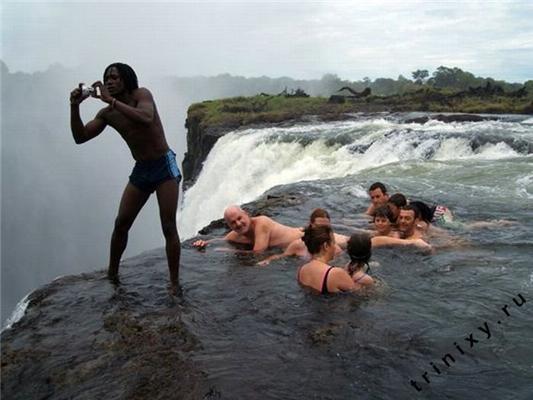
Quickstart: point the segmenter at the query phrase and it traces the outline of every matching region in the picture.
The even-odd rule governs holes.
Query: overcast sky
[[[304,79],[319,78],[326,73],[334,73],[345,79],[359,80],[365,77],[396,77],[400,74],[410,78],[413,70],[420,68],[432,72],[440,65],[455,66],[481,76],[521,83],[533,77],[533,1],[326,1],[281,2],[263,1],[231,2],[226,1],[162,2],[103,1],[35,2],[8,1],[2,0],[1,57],[11,72],[45,70],[54,63],[101,72],[105,66],[114,61],[128,62],[141,74],[158,73],[183,76],[229,74],[248,76],[287,76]]]

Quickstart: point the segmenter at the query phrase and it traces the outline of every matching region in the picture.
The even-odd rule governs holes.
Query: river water
[[[224,243],[208,247],[204,253],[191,248],[192,239],[183,243],[181,277],[183,293],[179,307],[180,320],[199,343],[190,354],[193,365],[204,373],[211,391],[204,398],[233,399],[403,399],[411,398],[468,399],[477,394],[489,399],[528,399],[533,391],[533,239],[533,118],[525,116],[503,117],[496,121],[449,123],[431,121],[423,125],[405,122],[410,115],[375,115],[339,122],[301,124],[292,126],[241,130],[227,134],[216,143],[196,184],[185,194],[183,209],[179,217],[181,238],[194,238],[199,228],[220,217],[226,204],[242,204],[267,196],[289,196],[295,200],[268,208],[268,214],[282,223],[302,227],[315,206],[328,209],[337,232],[347,234],[354,228],[368,228],[368,220],[361,214],[368,205],[366,190],[373,181],[384,181],[391,193],[400,191],[410,198],[447,205],[460,223],[448,229],[454,239],[452,246],[438,247],[433,254],[422,254],[414,250],[380,249],[374,251],[371,267],[379,285],[368,293],[320,297],[301,290],[296,281],[297,259],[282,259],[262,268],[255,265],[263,256],[234,253]],[[165,304],[160,295],[167,280],[162,253],[135,261],[135,268],[152,267],[156,258],[161,272],[147,284],[139,270],[121,269],[127,293],[140,300],[123,305],[122,312],[135,314],[137,318],[154,319]],[[469,225],[477,221],[490,221],[496,224],[478,230]],[[218,227],[204,237],[220,237],[225,231]],[[92,311],[98,315],[101,306]]]
[[[450,230],[458,244],[427,255],[397,249],[375,250],[373,272],[381,282],[374,293],[323,298],[307,294],[296,284],[295,271],[300,262],[294,259],[276,262],[265,268],[254,267],[257,258],[208,249],[199,268],[188,269],[190,283],[187,293],[195,307],[190,317],[196,333],[207,346],[197,356],[225,398],[323,399],[373,398],[380,399],[409,398],[418,394],[436,398],[469,398],[476,393],[488,398],[528,398],[533,391],[533,272],[532,268],[533,244],[533,124],[532,118],[504,118],[498,121],[450,123],[431,121],[425,124],[405,123],[406,115],[277,128],[243,130],[226,135],[214,147],[195,186],[186,194],[181,221],[185,235],[221,215],[225,205],[250,201],[274,185],[287,185],[273,191],[304,195],[303,203],[275,209],[272,216],[287,224],[301,227],[314,207],[326,207],[339,231],[349,234],[350,227],[365,228],[366,189],[374,180],[386,183],[391,192],[401,191],[409,197],[447,205],[461,223]],[[472,230],[470,222],[505,220],[513,223]]]

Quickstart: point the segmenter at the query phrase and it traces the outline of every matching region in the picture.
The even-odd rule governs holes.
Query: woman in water
[[[330,226],[309,226],[305,229],[303,238],[302,239],[312,257],[311,261],[298,268],[297,279],[300,284],[322,294],[336,293],[344,291],[351,291],[357,289],[351,277],[343,268],[334,267],[328,264],[334,258],[336,250],[334,234]]]
[[[372,242],[369,235],[362,233],[355,233],[349,238],[347,245],[347,252],[350,258],[350,262],[347,264],[346,268],[354,283],[355,289],[359,289],[374,284],[374,280],[364,271],[364,267],[366,264],[368,272],[368,265],[371,255]]]

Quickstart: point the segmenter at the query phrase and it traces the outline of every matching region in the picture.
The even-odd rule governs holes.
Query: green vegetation
[[[188,110],[188,119],[202,128],[218,126],[228,128],[257,123],[272,123],[299,119],[305,116],[314,115],[322,119],[341,119],[346,113],[363,112],[406,112],[410,111],[468,113],[533,113],[533,79],[523,83],[510,83],[489,78],[476,77],[472,73],[453,67],[440,66],[430,75],[429,70],[419,69],[412,72],[413,81],[401,75],[396,79],[378,78],[373,81],[366,77],[359,81],[342,80],[334,74],[326,74],[319,80],[294,80],[290,78],[246,78],[227,75],[202,79],[194,82],[194,91],[205,87],[205,91],[217,93],[214,98],[223,99],[193,104]],[[232,97],[236,92],[250,97]],[[180,91],[187,91],[187,87],[179,84]]]
[[[336,116],[353,110],[352,104],[344,104],[340,105],[328,103],[328,99],[321,97],[294,97],[258,95],[251,97],[237,97],[213,101],[207,101],[191,105],[188,111],[188,119],[200,121],[201,127],[214,126],[239,126],[254,123],[273,123],[300,118],[305,115]]]
[[[287,95],[258,95],[250,97],[237,97],[192,104],[188,111],[188,119],[199,124],[200,128],[215,127],[235,127],[257,123],[273,123],[299,119],[305,116],[315,115],[324,120],[341,119],[346,113],[363,112],[402,112],[415,111],[438,112],[487,113],[533,113],[533,101],[522,92],[517,94],[516,92],[506,93],[498,87],[489,86],[463,91],[436,88],[425,85],[416,85],[417,90],[389,96],[341,97],[334,102],[325,97],[298,97]]]

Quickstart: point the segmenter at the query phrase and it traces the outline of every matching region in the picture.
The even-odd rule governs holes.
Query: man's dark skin
[[[108,125],[114,128],[126,142],[134,159],[138,161],[157,160],[169,151],[160,119],[151,92],[145,88],[138,88],[128,91],[118,69],[111,66],[104,77],[104,83],[97,81],[91,86],[98,91],[90,96],[109,104],[98,112],[94,119],[84,125],[80,117],[79,106],[89,95],[83,94],[80,88],[73,89],[70,96],[71,108],[71,130],[76,144],[81,144],[98,136]],[[179,183],[174,179],[168,179],[157,186],[156,191],[162,228],[166,243],[166,251],[170,276],[170,289],[173,294],[177,292],[179,277],[180,242],[176,225],[176,215],[179,191]],[[129,230],[138,214],[151,194],[141,190],[129,181],[122,196],[111,240],[108,276],[114,281],[118,281],[118,272],[120,260],[127,244]]]

